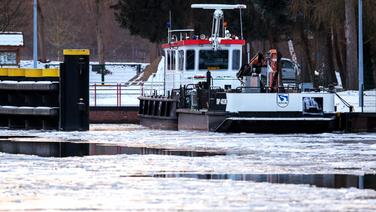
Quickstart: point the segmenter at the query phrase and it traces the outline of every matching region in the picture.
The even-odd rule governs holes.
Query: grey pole
[[[358,54],[359,70],[358,76],[359,80],[359,107],[361,107],[361,110],[363,113],[364,101],[363,91],[364,87],[364,73],[363,54],[363,28],[362,23],[363,25],[362,16],[362,0],[358,0],[358,29],[358,44],[359,52]]]
[[[239,11],[240,9],[240,21],[241,35],[241,39],[243,40],[244,39],[243,34],[243,25],[242,14],[242,10],[240,7]]]
[[[364,176],[359,176],[358,179],[358,188],[360,189],[364,189]]]
[[[34,0],[34,13],[33,30],[34,30],[33,37],[33,56],[34,68],[37,68],[38,53],[38,49],[37,28],[37,0]]]
[[[250,43],[247,43],[247,47],[246,45],[247,49],[247,62],[249,65],[251,57]]]

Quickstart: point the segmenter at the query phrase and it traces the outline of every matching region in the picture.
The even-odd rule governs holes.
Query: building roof
[[[0,46],[22,46],[24,45],[23,36],[22,32],[0,32]]]

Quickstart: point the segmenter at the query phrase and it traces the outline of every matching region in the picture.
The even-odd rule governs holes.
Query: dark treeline
[[[194,3],[241,3],[247,5],[247,9],[243,11],[244,19],[244,37],[251,44],[253,55],[259,51],[265,52],[270,48],[278,48],[285,57],[290,57],[287,41],[292,40],[302,72],[300,77],[302,81],[313,81],[317,85],[327,85],[336,83],[335,70],[340,73],[344,87],[348,89],[357,89],[358,74],[357,65],[357,16],[357,0],[231,0],[218,0],[214,1],[194,0],[141,0],[135,1],[120,0],[38,0],[39,6],[38,26],[40,60],[47,60],[61,59],[61,53],[63,48],[91,48],[93,59],[111,61],[149,61],[149,58],[155,58],[160,52],[159,45],[167,39],[167,23],[169,19],[169,10],[172,14],[172,25],[174,29],[185,28],[194,28],[197,34],[204,34],[209,35],[211,28],[212,12],[207,10],[191,9],[190,5]],[[22,31],[25,36],[25,47],[23,51],[23,58],[31,59],[32,51],[32,1],[18,0],[0,0],[0,31]],[[376,14],[376,0],[363,0],[365,82],[366,88],[374,88],[376,83]],[[240,35],[239,16],[238,11],[225,11],[225,18],[232,34]],[[131,34],[140,36],[146,39],[131,35]],[[149,41],[155,44],[150,45]]]
[[[62,49],[71,48],[87,48],[91,50],[91,60],[98,60],[99,62],[110,61],[115,62],[119,61],[132,62],[149,62],[149,56],[150,42],[137,36],[131,36],[128,30],[123,28],[116,22],[113,7],[117,2],[117,0],[38,0],[38,25],[39,51],[39,59],[43,61],[54,60],[62,60]],[[21,50],[22,59],[32,59],[33,31],[33,0],[0,0],[0,32],[7,31],[20,31],[24,33],[25,47]]]
[[[297,56],[298,62],[302,68],[301,80],[307,82],[311,81],[318,85],[326,86],[337,83],[335,71],[340,73],[344,87],[348,89],[358,89],[357,50],[357,0],[254,0],[240,1],[218,0],[214,1],[194,0],[141,0],[137,1],[119,0],[115,7],[116,18],[122,27],[129,29],[131,33],[139,35],[158,45],[166,40],[167,36],[166,24],[169,19],[169,10],[172,14],[172,25],[174,29],[185,28],[194,28],[197,34],[203,33],[209,36],[211,28],[212,12],[203,10],[191,9],[190,5],[194,3],[225,3],[232,4],[239,3],[247,5],[247,9],[243,11],[244,17],[244,36],[251,44],[253,53],[260,51],[264,52],[271,48],[278,48],[285,57],[290,57],[287,41],[292,39]],[[376,77],[376,12],[376,0],[364,0],[364,50],[365,72],[365,88],[374,88]],[[225,11],[225,18],[229,25],[232,32],[239,32],[239,11]],[[159,52],[157,47],[155,53]]]

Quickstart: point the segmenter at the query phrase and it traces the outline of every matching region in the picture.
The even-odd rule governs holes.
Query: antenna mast
[[[213,40],[213,47],[216,51],[219,47],[219,42],[221,28],[223,32],[223,28],[224,14],[222,10],[226,10],[241,9],[246,9],[246,5],[239,4],[235,5],[221,4],[193,4],[192,3],[191,8],[195,8],[204,9],[214,10],[213,16],[212,31],[212,35],[211,39]],[[243,32],[240,33],[243,34]]]

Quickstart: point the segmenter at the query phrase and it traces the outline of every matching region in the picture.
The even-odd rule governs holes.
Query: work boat
[[[197,8],[214,10],[212,32],[211,36],[196,35],[192,29],[174,30],[168,29],[168,43],[163,45],[164,55],[164,67],[155,74],[156,78],[163,79],[163,83],[154,86],[154,94],[139,97],[140,102],[139,113],[141,125],[159,129],[186,130],[204,130],[220,132],[290,133],[316,133],[333,131],[336,127],[336,121],[334,99],[334,93],[298,88],[296,80],[296,68],[292,61],[283,57],[277,50],[271,49],[265,56],[260,53],[252,58],[247,54],[248,61],[242,61],[243,50],[246,43],[241,32],[239,36],[232,35],[224,19],[224,10],[239,10],[241,18],[242,9],[246,9],[246,5],[200,4],[193,4],[191,8]]]

